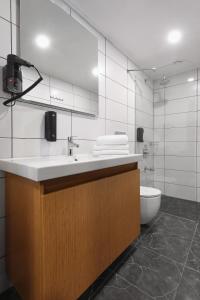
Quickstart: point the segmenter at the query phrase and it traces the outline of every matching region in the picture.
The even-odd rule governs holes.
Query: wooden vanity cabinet
[[[6,198],[7,222],[6,227],[7,249],[7,269],[10,279],[24,300],[76,300],[97,278],[137,237],[140,229],[139,172],[136,164],[132,164],[50,180],[43,182],[36,182],[11,174],[6,174]]]

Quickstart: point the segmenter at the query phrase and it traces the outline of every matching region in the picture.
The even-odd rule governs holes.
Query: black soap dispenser
[[[49,111],[45,112],[45,138],[47,141],[54,142],[57,140],[57,113],[53,111]]]
[[[140,127],[138,128],[137,129],[137,142],[144,142],[144,138],[143,137],[144,133],[144,129]]]

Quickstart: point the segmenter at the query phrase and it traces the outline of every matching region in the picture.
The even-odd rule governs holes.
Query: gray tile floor
[[[200,300],[200,224],[198,218],[200,216],[197,204],[182,200],[165,198],[162,204],[160,213],[151,225],[136,243],[134,252],[105,286],[95,298],[95,300],[190,300]]]
[[[109,300],[200,300],[200,224],[198,219],[200,216],[199,206],[195,203],[188,201],[166,197],[162,202],[161,210],[159,214],[149,227],[143,225],[142,232],[140,239],[132,246],[131,254],[119,265],[121,266],[95,297],[85,297],[82,299]],[[14,289],[12,289],[0,297],[0,300],[20,300]]]

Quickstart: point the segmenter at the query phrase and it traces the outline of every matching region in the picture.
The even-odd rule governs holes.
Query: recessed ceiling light
[[[186,80],[189,82],[193,82],[195,79],[192,77],[191,77]]]
[[[169,43],[174,44],[178,43],[178,41],[179,43],[182,37],[182,33],[178,30],[173,30],[169,32],[168,37],[168,39],[167,37]]]
[[[98,77],[99,73],[98,67],[94,67],[96,68],[93,68],[92,73],[95,77]]]
[[[39,48],[44,49],[48,48],[50,45],[50,39],[48,38],[49,37],[43,34],[40,34],[36,36],[35,41],[36,44]]]

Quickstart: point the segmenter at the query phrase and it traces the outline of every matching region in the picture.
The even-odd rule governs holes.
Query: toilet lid
[[[145,197],[153,197],[161,195],[161,191],[158,189],[153,188],[149,187],[140,186],[140,196]]]

